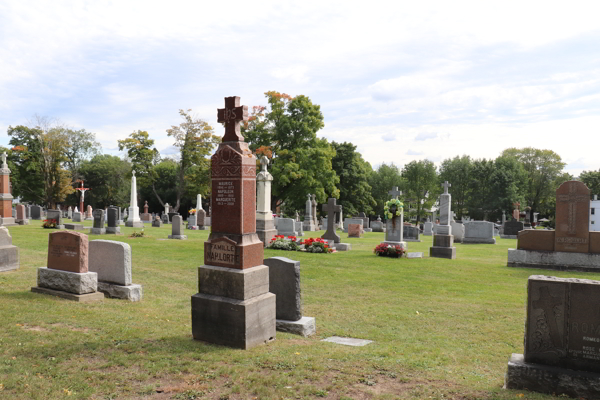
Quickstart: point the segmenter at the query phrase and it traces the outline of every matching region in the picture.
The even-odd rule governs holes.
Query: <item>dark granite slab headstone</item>
[[[504,235],[509,236],[517,236],[519,231],[524,230],[524,223],[513,219],[504,223],[503,228],[504,228],[503,233]]]
[[[95,209],[92,214],[94,219],[93,223],[93,227],[99,229],[104,228],[105,222],[104,210],[100,209]]]
[[[109,207],[107,211],[107,219],[108,227],[117,227],[118,225],[118,217],[119,211],[117,207]]]

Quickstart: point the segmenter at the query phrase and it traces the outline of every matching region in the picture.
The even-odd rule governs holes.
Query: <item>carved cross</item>
[[[554,297],[550,294],[547,286],[539,288],[539,293],[540,295],[539,300],[531,302],[535,309],[541,309],[545,312],[546,319],[550,332],[550,336],[555,347],[560,349],[562,346],[562,342],[558,328],[558,324],[554,312],[554,307],[562,304],[561,299]]]
[[[262,156],[260,160],[261,168],[261,169],[263,172],[267,172],[267,167],[269,163],[269,159],[265,156]]]
[[[446,181],[441,185],[444,187],[444,194],[448,194],[448,188],[451,187],[451,184]]]
[[[394,188],[387,193],[392,196],[393,199],[398,199],[398,196],[402,195],[402,191],[399,191],[397,186],[393,187]]]
[[[240,121],[248,121],[248,106],[240,106],[240,97],[234,96],[225,98],[225,109],[218,109],[218,122],[225,124],[225,134],[221,142],[236,142],[243,141],[243,137],[240,132]]]
[[[335,213],[342,211],[342,205],[336,205],[336,198],[329,198],[327,204],[322,204],[322,210],[327,213],[327,229],[326,233],[321,238],[327,239],[334,240],[335,244],[340,242],[340,237],[335,232]]]
[[[573,184],[569,184],[569,194],[557,195],[557,202],[568,202],[568,234],[577,234],[576,224],[576,220],[577,202],[583,202],[587,203],[589,201],[589,197],[586,195],[576,195],[576,186]]]

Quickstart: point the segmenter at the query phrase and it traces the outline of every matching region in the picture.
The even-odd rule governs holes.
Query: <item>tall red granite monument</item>
[[[240,122],[248,119],[247,106],[240,106],[240,97],[226,97],[225,108],[218,110],[218,121],[225,125],[225,135],[212,159],[212,231],[204,246],[204,264],[198,268],[199,292],[192,296],[192,331],[194,339],[245,349],[271,341],[275,338],[276,324],[275,294],[269,293],[269,269],[263,263],[263,244],[256,233],[256,160],[240,132]]]
[[[0,170],[0,191],[1,189],[0,197],[0,225],[5,226],[10,226],[17,225],[12,215],[12,202],[13,198],[10,187],[10,171],[6,161],[7,155],[5,151],[2,155],[2,166]]]

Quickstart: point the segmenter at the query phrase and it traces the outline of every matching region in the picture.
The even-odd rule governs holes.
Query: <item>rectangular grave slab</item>
[[[78,273],[60,270],[56,270],[44,267],[40,267],[38,270],[38,279],[37,283],[39,288],[46,288],[76,294],[82,294],[97,292],[97,274],[93,272]]]
[[[276,319],[281,320],[296,321],[302,318],[302,307],[300,283],[300,262],[283,257],[272,257],[264,260],[264,264],[268,267],[269,279],[269,292],[276,294]]]
[[[364,339],[349,338],[345,337],[334,336],[327,338],[322,340],[322,341],[351,346],[359,347],[364,346],[368,344],[373,343],[373,341]]]
[[[465,230],[463,241],[464,244],[495,244],[496,242],[494,235],[494,225],[492,222],[484,221],[472,221],[464,224]]]

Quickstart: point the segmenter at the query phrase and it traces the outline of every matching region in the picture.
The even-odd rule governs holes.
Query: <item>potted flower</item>
[[[386,257],[398,258],[402,256],[405,252],[399,245],[392,245],[384,243],[380,243],[374,250],[374,253],[379,256]]]
[[[309,238],[301,242],[301,245],[304,245],[305,252],[316,253],[332,253],[333,249],[329,245],[327,241],[321,238]]]
[[[296,242],[296,236],[287,236],[287,238],[283,235],[276,235],[270,240],[269,248],[281,250],[294,251],[298,251],[298,245]]]

